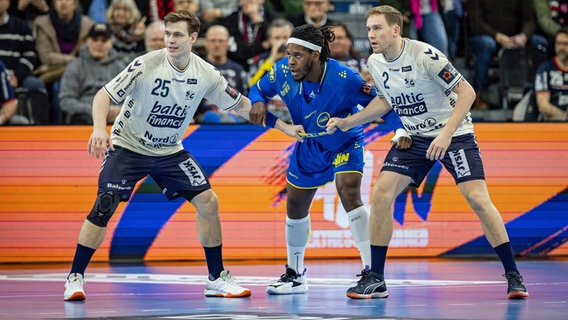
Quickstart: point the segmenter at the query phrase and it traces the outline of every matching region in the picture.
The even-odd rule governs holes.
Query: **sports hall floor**
[[[354,283],[361,268],[358,260],[308,260],[306,264],[309,288],[309,293],[302,295],[270,296],[265,293],[265,286],[276,279],[284,270],[283,261],[226,261],[224,266],[233,273],[240,284],[252,290],[252,297],[235,299],[207,298],[203,296],[206,268],[202,263],[150,263],[143,265],[125,265],[91,264],[87,270],[85,290],[88,300],[81,302],[63,302],[63,284],[70,265],[24,265],[14,264],[0,265],[0,319],[167,319],[502,319],[523,320],[568,319],[568,259],[518,260],[518,264],[531,296],[525,300],[506,300],[506,284],[500,263],[495,260],[463,259],[389,259],[387,263],[387,285],[390,296],[386,299],[352,300],[345,296],[345,290]]]

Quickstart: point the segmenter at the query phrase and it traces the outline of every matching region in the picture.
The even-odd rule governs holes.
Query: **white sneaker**
[[[294,269],[287,268],[285,273],[282,275],[278,281],[268,286],[266,290],[267,293],[273,295],[298,294],[302,294],[307,292],[308,290],[306,279],[303,275],[298,275]]]
[[[82,301],[86,299],[86,296],[83,287],[85,282],[83,277],[84,276],[78,273],[73,273],[68,276],[65,284],[64,299],[66,301]]]
[[[238,285],[233,277],[228,270],[223,270],[220,275],[220,277],[215,280],[211,280],[211,277],[208,277],[206,287],[204,293],[206,297],[224,297],[229,298],[248,297],[251,295],[251,291]]]

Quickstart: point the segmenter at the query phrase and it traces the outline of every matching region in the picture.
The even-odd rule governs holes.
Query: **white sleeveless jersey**
[[[103,87],[111,98],[117,104],[122,103],[122,109],[112,128],[111,139],[112,143],[142,154],[152,156],[160,156],[172,154],[183,150],[181,140],[201,101],[204,98],[223,109],[227,110],[237,105],[242,98],[241,93],[232,88],[221,74],[211,65],[195,54],[191,53],[189,65],[183,70],[178,70],[168,61],[166,48],[148,53],[135,59],[119,74]]]
[[[412,135],[437,136],[448,122],[456,102],[457,94],[450,90],[462,79],[462,75],[457,71],[443,54],[429,44],[409,39],[403,39],[403,48],[399,56],[391,61],[387,61],[382,54],[372,54],[368,60],[368,67],[378,90],[378,95],[385,97],[400,117],[407,131]],[[469,112],[454,134],[456,136],[468,133],[473,133],[473,126],[471,117]]]

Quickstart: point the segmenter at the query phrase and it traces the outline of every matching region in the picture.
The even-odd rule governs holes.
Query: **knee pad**
[[[117,195],[112,192],[107,192],[103,193],[98,193],[96,201],[90,213],[87,218],[90,222],[100,227],[106,227],[110,219],[114,213],[120,202],[121,195]]]

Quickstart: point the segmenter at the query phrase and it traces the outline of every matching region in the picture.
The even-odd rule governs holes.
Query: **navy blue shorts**
[[[174,154],[160,157],[153,157],[139,154],[124,148],[115,145],[115,151],[109,149],[102,164],[99,176],[98,187],[98,192],[105,192],[109,191],[121,195],[121,200],[125,201],[129,199],[137,182],[147,176],[152,177],[161,189],[163,194],[170,200],[179,197],[178,191],[184,190],[193,191],[203,191],[211,188],[208,178],[193,156],[188,151],[183,150]]]
[[[362,174],[364,165],[364,137],[361,137],[342,147],[342,152],[330,151],[315,139],[306,138],[303,143],[297,142],[293,152],[290,157],[289,167],[287,173],[287,182],[298,188],[304,188],[308,189],[320,187],[334,180],[335,174],[340,173],[354,172]]]
[[[443,159],[439,160],[454,178],[456,184],[467,181],[474,180],[485,180],[484,170],[480,151],[474,134],[465,134],[459,136],[453,137],[449,147]],[[426,159],[426,152],[434,138],[428,137],[412,136],[413,142],[410,149],[402,150],[392,147],[386,157],[382,167],[381,171],[392,171],[403,175],[408,176],[412,179],[410,185],[416,187],[420,185],[437,160]]]

